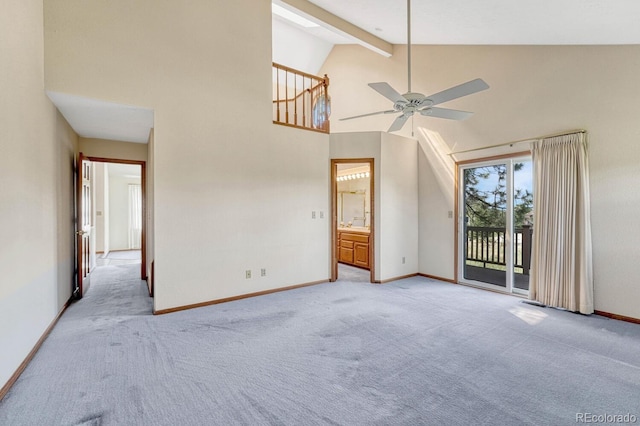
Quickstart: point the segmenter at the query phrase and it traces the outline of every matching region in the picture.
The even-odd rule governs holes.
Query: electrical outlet
[[[448,215],[447,213],[448,218],[453,218],[453,211],[448,211]]]
[[[266,276],[266,268],[262,268],[261,271],[261,275],[262,277]]]
[[[316,211],[312,211],[312,219],[316,219]]]
[[[246,279],[250,279],[251,277],[251,270],[246,270]]]
[[[402,264],[405,264],[405,259],[406,261],[405,257],[402,257]]]

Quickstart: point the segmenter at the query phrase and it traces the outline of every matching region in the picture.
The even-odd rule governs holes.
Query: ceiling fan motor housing
[[[433,105],[433,101],[426,98],[424,94],[419,93],[415,92],[409,92],[402,95],[407,101],[402,100],[396,101],[393,108],[397,111],[412,114],[416,111],[421,107],[429,106]]]

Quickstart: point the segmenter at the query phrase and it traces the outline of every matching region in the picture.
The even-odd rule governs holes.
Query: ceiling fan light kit
[[[400,113],[387,131],[392,132],[402,129],[406,121],[416,113],[431,117],[456,120],[463,120],[474,114],[470,112],[437,107],[433,106],[488,89],[489,85],[480,78],[458,85],[432,95],[426,96],[423,93],[411,92],[411,0],[407,0],[407,37],[408,89],[405,94],[401,94],[394,89],[386,82],[369,83],[368,85],[382,95],[393,102],[393,109],[369,113],[340,119],[341,121],[382,114]]]

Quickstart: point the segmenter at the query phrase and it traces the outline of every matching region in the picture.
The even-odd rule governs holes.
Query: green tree
[[[498,227],[502,228],[506,227],[506,211],[507,203],[506,180],[507,170],[505,165],[492,165],[468,169],[464,170],[465,205],[465,212],[468,226]],[[514,225],[520,228],[525,222],[532,209],[533,199],[532,193],[528,190],[516,189],[514,196]],[[524,163],[514,163],[514,172],[522,169]]]

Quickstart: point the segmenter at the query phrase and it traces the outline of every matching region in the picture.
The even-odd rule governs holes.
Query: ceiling
[[[640,15],[640,2],[636,0],[568,0],[413,0],[411,4],[412,12],[412,44],[519,45],[543,45],[640,44],[640,27],[637,23]],[[331,13],[392,44],[406,44],[407,35],[406,0],[310,0],[308,1]]]
[[[77,134],[81,137],[140,143],[147,143],[151,129],[154,125],[154,111],[150,109],[114,103],[56,92],[47,91],[48,96]]]
[[[141,179],[141,166],[137,164],[108,163],[106,163],[109,171],[109,176],[114,177],[119,177],[131,179]]]

